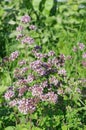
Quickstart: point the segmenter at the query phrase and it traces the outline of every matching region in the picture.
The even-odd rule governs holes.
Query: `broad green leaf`
[[[36,11],[39,11],[39,5],[41,1],[42,0],[33,0],[32,2],[33,6]]]
[[[0,93],[3,93],[7,88],[7,86],[0,85]]]
[[[49,16],[50,11],[53,5],[53,0],[46,0],[45,7],[43,11],[43,13],[45,16]]]
[[[5,130],[14,130],[16,129],[12,126],[8,126],[10,127],[6,127]]]
[[[4,13],[4,11],[0,5],[0,17],[2,17]]]
[[[25,128],[25,124],[20,124],[18,125],[17,125],[15,130],[27,130],[29,129]]]
[[[63,127],[62,125],[62,130],[68,130],[66,125],[64,125]]]
[[[6,86],[11,84],[11,78],[9,73],[7,72],[5,72],[1,78],[2,80],[2,86]]]

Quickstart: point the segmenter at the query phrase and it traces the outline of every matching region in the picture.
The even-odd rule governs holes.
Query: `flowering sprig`
[[[7,101],[8,99],[8,105],[9,103],[10,107],[17,107],[17,108],[20,112],[24,114],[33,113],[36,109],[37,104],[41,102],[46,102],[46,101],[51,104],[51,103],[56,104],[58,101],[58,95],[61,93],[59,89],[58,88],[62,87],[60,86],[61,78],[62,78],[66,77],[67,73],[64,67],[65,63],[65,57],[62,53],[58,56],[56,56],[55,52],[52,50],[47,53],[42,53],[42,47],[38,45],[35,44],[35,40],[31,37],[24,34],[24,30],[28,28],[23,28],[25,27],[20,25],[15,29],[20,33],[17,35],[17,39],[21,42],[20,43],[24,45],[25,48],[23,48],[26,54],[22,59],[20,56],[22,52],[23,51],[16,51],[12,53],[11,54],[9,58],[10,59],[9,62],[11,61],[12,62],[18,59],[18,63],[17,68],[14,69],[13,74],[13,89],[11,90],[7,90],[4,96]],[[24,24],[30,24],[31,20],[30,16],[26,15],[21,18],[21,22]],[[36,29],[34,25],[31,24],[29,28],[32,30],[34,30]],[[29,57],[33,56],[31,57],[33,57],[32,61],[29,61]],[[28,47],[29,49],[29,55],[28,52]],[[34,44],[33,45],[33,46],[30,45]]]

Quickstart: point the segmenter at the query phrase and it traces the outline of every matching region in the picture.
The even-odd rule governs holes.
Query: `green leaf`
[[[45,7],[43,11],[43,13],[45,16],[49,16],[51,8],[52,8],[53,4],[53,0],[46,0]]]
[[[27,130],[29,129],[25,128],[25,124],[20,124],[22,125],[17,125],[15,130]]]
[[[62,130],[68,130],[66,125],[64,125],[63,127],[62,125]]]
[[[30,117],[33,119],[37,119],[38,118],[37,113],[34,114]]]
[[[23,128],[20,130],[29,130],[27,128]]]
[[[33,127],[32,130],[44,130],[42,129],[37,127]]]
[[[10,127],[6,127],[5,130],[14,130],[16,129],[12,126],[8,126]]]
[[[11,20],[7,23],[9,24],[14,25],[17,23],[15,21]]]
[[[3,86],[7,86],[11,84],[11,78],[9,72],[5,71],[7,72],[4,72],[3,76],[1,77],[2,83],[1,81],[2,85]]]
[[[41,1],[42,0],[33,0],[32,4],[33,4],[34,9],[37,11],[39,11],[39,5]]]

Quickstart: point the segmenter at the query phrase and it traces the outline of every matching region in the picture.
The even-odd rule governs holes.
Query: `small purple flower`
[[[32,30],[36,30],[36,26],[34,25],[30,25],[29,29],[30,28]]]
[[[52,67],[50,63],[43,62],[42,67],[43,67],[48,70],[50,70]]]
[[[34,47],[35,51],[41,50],[42,48],[43,47],[37,45]]]
[[[38,74],[42,76],[46,74],[46,70],[41,67],[35,70]]]
[[[44,88],[48,86],[48,81],[47,80],[43,81],[40,85],[40,87]]]
[[[17,105],[17,100],[15,99],[9,102],[10,107],[13,107]]]
[[[21,113],[26,114],[28,113],[28,99],[22,98],[24,99],[19,100],[18,103],[18,109]]]
[[[60,57],[60,59],[65,61],[65,55],[64,54],[60,54],[59,59]]]
[[[64,93],[63,89],[61,88],[59,88],[57,92],[58,92],[58,95],[60,95]]]
[[[60,75],[66,76],[66,71],[63,67],[63,69],[60,69],[58,72],[59,76]]]
[[[52,59],[48,59],[48,62],[49,64],[57,66],[59,62],[59,60],[55,57]]]
[[[77,47],[75,45],[73,48],[74,53],[75,52],[77,51]]]
[[[26,37],[22,40],[22,44],[29,44],[29,45],[34,43],[34,39],[30,37]]]
[[[82,61],[83,68],[84,67],[86,67],[86,61]]]
[[[17,79],[16,86],[22,86],[27,84],[27,79],[19,79],[18,81]]]
[[[33,86],[32,89],[32,95],[35,96],[41,97],[39,96],[41,96],[43,92],[43,88],[38,86]]]
[[[49,79],[50,83],[50,84],[54,84],[56,87],[58,85],[58,81],[56,77],[54,76]]]
[[[48,56],[54,56],[55,54],[55,52],[54,51],[50,51],[48,54]]]
[[[82,50],[86,47],[85,46],[83,43],[78,43],[79,49]]]
[[[21,77],[20,70],[21,69],[17,68],[14,70],[14,77],[17,78]]]
[[[80,88],[77,88],[76,91],[77,92],[80,94],[81,94],[81,92]]]
[[[21,96],[29,89],[25,86],[20,88],[19,89],[19,96]]]
[[[84,59],[86,58],[86,52],[84,52],[82,56],[83,60]]]
[[[21,66],[22,66],[26,64],[26,61],[24,60],[22,60],[17,63]]]
[[[71,60],[72,58],[72,56],[68,55],[66,58],[66,60]]]
[[[28,67],[24,67],[22,68],[21,69],[21,74],[23,74],[27,72],[28,71]]]
[[[27,23],[31,21],[31,20],[30,16],[26,15],[25,15],[23,16],[22,16],[21,20],[23,23]]]
[[[40,59],[44,57],[44,55],[40,53],[35,52],[34,54],[36,58]]]
[[[9,58],[8,57],[4,57],[2,60],[2,62],[6,63],[9,62]]]
[[[19,53],[20,52],[16,51],[12,53],[11,54],[9,58],[10,61],[15,61],[13,60],[17,59],[18,55],[19,57]]]
[[[30,64],[30,66],[33,70],[38,69],[41,67],[42,63],[40,60],[37,60],[33,62]]]
[[[16,29],[17,31],[21,32],[23,30],[23,26],[19,25]]]
[[[48,93],[41,96],[41,100],[43,101],[47,101],[52,103],[56,103],[58,99],[57,93],[56,95],[54,92],[48,92]]]
[[[18,40],[19,40],[25,35],[21,34],[18,34],[16,38]]]
[[[31,81],[32,83],[35,78],[34,75],[28,75],[27,80],[27,82],[31,83]]]
[[[6,100],[10,100],[14,95],[14,92],[12,90],[8,90],[5,94],[4,96]]]
[[[48,101],[53,103],[57,103],[56,102],[58,98],[57,94],[56,94],[53,92],[49,92],[47,93],[48,99]]]
[[[18,109],[21,113],[26,114],[28,114],[30,112],[31,113],[35,111],[35,105],[33,101],[33,99],[26,99],[24,98],[18,101]]]

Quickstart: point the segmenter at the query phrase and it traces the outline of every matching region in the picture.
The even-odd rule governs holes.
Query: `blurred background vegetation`
[[[40,36],[41,42],[49,44],[49,47],[56,47],[63,48],[62,51],[65,51],[65,49],[69,50],[71,46],[75,43],[79,41],[83,41],[82,42],[86,41],[86,17],[86,0],[0,0],[0,57],[3,57],[7,55],[11,51],[15,48],[16,44],[16,39],[12,34],[16,27],[18,23],[18,19],[23,15],[27,13],[31,16],[34,24],[36,24],[37,27],[38,25]],[[67,47],[69,43],[70,45],[70,47],[68,49]]]

